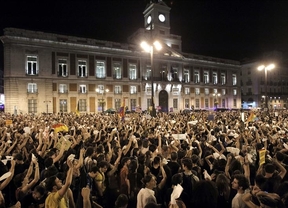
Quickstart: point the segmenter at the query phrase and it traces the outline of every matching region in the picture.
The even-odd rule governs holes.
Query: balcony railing
[[[38,89],[32,89],[34,90],[28,89],[27,88],[27,93],[30,94],[38,94]]]

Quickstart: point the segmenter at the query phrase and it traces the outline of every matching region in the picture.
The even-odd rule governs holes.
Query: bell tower
[[[169,36],[170,34],[170,8],[161,0],[153,0],[157,2],[150,1],[150,2],[143,13],[144,15],[144,27],[147,31],[152,29],[154,34],[158,34],[163,36]]]

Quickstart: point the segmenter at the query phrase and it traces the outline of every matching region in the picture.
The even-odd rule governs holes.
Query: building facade
[[[281,52],[273,51],[263,54],[263,57],[258,60],[254,60],[246,61],[241,63],[241,71],[240,75],[242,104],[242,108],[244,109],[265,108],[265,99],[267,99],[267,105],[269,109],[288,109],[288,75],[287,64]],[[273,63],[275,65],[275,69],[267,70],[267,75],[265,80],[265,74],[264,70],[260,71],[257,68],[261,65],[268,65]],[[267,92],[267,98],[265,97]]]
[[[4,78],[5,112],[14,113],[42,113],[73,112],[78,108],[80,112],[87,113],[100,112],[105,109],[113,108],[117,110],[125,103],[129,110],[141,109],[148,110],[151,105],[152,82],[155,106],[158,110],[166,112],[171,111],[177,112],[186,108],[204,109],[223,108],[241,108],[240,63],[237,61],[186,53],[182,51],[181,42],[181,36],[170,34],[170,9],[163,1],[156,3],[150,3],[143,12],[145,25],[129,37],[127,43],[121,43],[56,34],[12,28],[6,28],[1,39],[4,49]],[[158,39],[162,46],[162,50],[147,53],[139,46],[142,39],[151,42]]]

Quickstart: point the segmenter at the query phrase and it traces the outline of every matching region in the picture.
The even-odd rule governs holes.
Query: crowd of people
[[[157,113],[156,117],[138,113],[127,114],[124,118],[116,114],[86,114],[66,113],[33,115],[29,114],[16,115],[3,113],[0,119],[0,207],[35,208],[45,207],[50,208],[102,207],[106,208],[152,208],[156,207],[167,208],[183,208],[187,207],[218,208],[270,207],[275,208],[288,207],[288,177],[287,173],[288,163],[288,111],[258,111],[244,112],[236,111],[216,112],[203,111],[184,113]]]

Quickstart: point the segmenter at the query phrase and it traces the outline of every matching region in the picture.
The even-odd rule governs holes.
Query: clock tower
[[[150,4],[148,4],[144,12],[143,11],[144,17],[144,26],[146,30],[150,30],[152,29],[154,34],[157,34],[166,36],[170,34],[170,8],[161,0],[155,0],[158,2],[154,2],[150,1]]]

